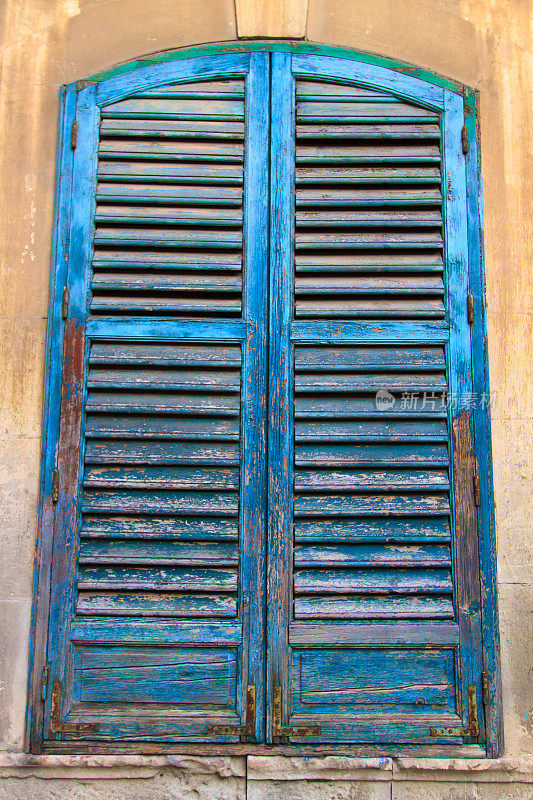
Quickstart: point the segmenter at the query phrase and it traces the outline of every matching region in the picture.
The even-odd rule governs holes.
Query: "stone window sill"
[[[280,782],[285,781],[395,781],[470,783],[533,783],[533,757],[528,756],[494,759],[380,758],[358,758],[330,756],[315,758],[264,756],[219,757],[108,755],[33,755],[17,752],[2,752],[0,756],[0,778],[19,777],[37,777],[43,779],[133,779],[154,777],[164,771],[182,775],[211,775],[218,778],[244,778],[248,781]]]

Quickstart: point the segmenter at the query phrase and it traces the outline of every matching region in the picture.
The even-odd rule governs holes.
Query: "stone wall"
[[[531,3],[525,0],[228,0],[2,0],[0,11],[0,538],[2,573],[0,592],[0,749],[5,751],[0,798],[39,797],[53,797],[77,797],[166,798],[195,796],[269,798],[445,797],[532,797],[527,780],[527,758],[533,752],[533,699],[531,653],[533,634],[533,548],[531,498],[533,491],[533,353],[531,252],[532,200],[531,140],[532,106]],[[153,52],[211,42],[232,41],[240,37],[290,37],[354,48],[404,60],[479,89],[491,387],[498,400],[492,416],[506,749],[507,760],[489,772],[455,763],[439,771],[399,760],[319,771],[319,776],[274,760],[270,768],[259,758],[197,766],[197,771],[168,764],[132,767],[154,773],[151,780],[115,770],[113,776],[79,772],[80,765],[22,767],[14,754],[23,750],[29,628],[38,488],[45,340],[53,206],[58,90],[61,85]],[[83,777],[85,788],[71,789],[68,776]],[[294,777],[280,784],[278,775],[287,771]],[[458,788],[445,795],[450,780]],[[522,758],[522,774],[513,759]]]
[[[327,757],[323,758],[293,758],[266,756],[199,758],[180,756],[29,756],[21,754],[2,754],[0,758],[0,800],[214,800],[360,800],[532,800],[533,764],[526,758],[507,758],[496,760],[409,759]]]

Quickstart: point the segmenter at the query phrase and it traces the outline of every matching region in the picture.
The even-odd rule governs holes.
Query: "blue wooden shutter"
[[[300,745],[436,745],[437,751],[465,743],[462,753],[480,754],[484,733],[481,699],[481,605],[471,408],[472,372],[468,301],[468,259],[462,98],[404,74],[345,59],[274,52],[234,54],[170,61],[76,90],[66,89],[50,364],[35,645],[46,667],[32,684],[38,699],[31,718],[31,746],[48,752],[82,749],[149,748],[262,741]]]
[[[449,744],[477,741],[463,732],[470,724],[468,701],[481,710],[480,598],[470,413],[467,407],[472,382],[468,317],[465,167],[461,147],[462,99],[457,95],[380,68],[332,58],[274,53],[273,60],[271,203],[277,208],[271,223],[271,302],[269,448],[269,706],[269,735],[274,741]]]
[[[238,54],[195,59],[150,67],[78,91],[73,167],[60,429],[57,450],[57,501],[53,544],[44,737],[49,750],[64,740],[234,741],[259,735],[263,711],[262,630],[263,625],[265,352],[268,138],[268,58],[263,54]],[[258,714],[249,705],[255,689]]]

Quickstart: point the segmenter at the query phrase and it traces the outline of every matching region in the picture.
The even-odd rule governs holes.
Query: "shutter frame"
[[[49,593],[54,516],[53,489],[53,476],[56,464],[56,444],[59,436],[64,326],[61,313],[63,290],[66,283],[69,241],[69,227],[72,181],[73,152],[70,146],[69,132],[75,119],[77,95],[73,85],[61,90],[59,97],[59,118],[56,157],[56,172],[54,202],[54,225],[52,237],[52,266],[50,279],[45,371],[46,378],[44,391],[38,520],[29,665],[28,698],[26,717],[28,745],[31,751],[38,754],[42,749],[43,706],[42,701],[42,677],[46,668],[47,650],[47,625],[50,597]]]
[[[467,397],[472,397],[472,359],[471,326],[468,318],[469,262],[467,220],[467,193],[465,159],[462,150],[462,131],[464,123],[464,110],[462,97],[447,91],[445,95],[445,117],[446,123],[444,144],[446,171],[445,175],[446,187],[445,244],[449,275],[448,281],[450,338],[449,359],[450,391],[457,399],[457,408],[452,410],[450,422],[454,481],[454,509],[456,529],[456,553],[457,609],[461,642],[461,655],[463,724],[468,727],[468,687],[475,685],[478,697],[482,696],[481,675],[483,668],[481,638],[479,549],[478,540],[478,523],[473,494],[473,437]],[[482,741],[485,737],[484,724],[481,720]]]
[[[88,233],[93,216],[96,174],[95,154],[97,149],[99,116],[95,101],[95,87],[90,87],[77,94],[76,120],[78,127],[78,135],[72,170],[72,193],[70,210],[68,267],[69,305],[63,333],[62,379],[61,388],[61,421],[58,433],[57,453],[60,488],[54,523],[51,583],[60,589],[57,595],[52,594],[49,615],[48,659],[50,666],[50,682],[65,685],[66,655],[66,631],[71,610],[71,600],[76,571],[76,547],[75,540],[79,507],[82,410],[85,397],[84,372],[86,349],[85,326],[86,288],[90,266],[91,245]],[[45,716],[44,735],[51,734],[49,727],[52,714],[52,693],[47,693],[44,711]]]
[[[481,502],[478,513],[479,548],[482,590],[483,646],[483,659],[488,691],[485,695],[485,714],[488,757],[497,758],[503,754],[504,744],[502,686],[496,568],[497,559],[493,479],[490,401],[491,396],[489,375],[487,321],[483,236],[483,191],[481,179],[481,160],[478,145],[479,132],[477,127],[479,94],[475,90],[464,88],[464,113],[469,142],[469,150],[465,157],[467,185],[467,212],[470,286],[477,309],[471,329],[472,348],[473,390],[478,398],[487,397],[489,402],[477,404],[473,416],[473,425],[475,452],[478,466],[481,491]]]
[[[293,80],[290,70],[291,55],[277,52],[272,59],[272,99],[270,188],[271,204],[270,240],[269,401],[268,426],[268,474],[269,486],[267,594],[268,598],[267,647],[267,716],[266,723],[267,741],[271,741],[278,724],[287,725],[289,686],[288,641],[288,622],[290,614],[291,592],[290,580],[292,543],[291,520],[292,434],[292,417],[290,413],[292,344],[288,328],[291,315],[290,305],[293,287],[291,266],[292,260],[294,228],[293,215],[293,142],[292,131],[294,116]],[[274,720],[274,712],[279,706],[276,686],[281,688],[281,719]],[[278,737],[283,744],[286,737]]]
[[[59,146],[56,186],[56,226],[54,234],[53,263],[57,265],[52,271],[50,299],[50,318],[47,336],[47,376],[43,431],[43,449],[39,517],[38,554],[32,623],[30,694],[28,708],[28,727],[31,752],[41,752],[41,666],[46,663],[47,574],[51,566],[50,547],[51,543],[50,514],[53,510],[50,493],[57,435],[53,433],[59,397],[60,361],[58,357],[62,344],[60,313],[61,296],[65,282],[60,276],[66,265],[65,245],[68,249],[68,216],[72,161],[70,134],[76,98],[75,88],[71,86],[65,90],[61,107],[63,121],[59,138],[63,140],[63,154]],[[501,718],[501,684],[499,676],[499,661],[495,583],[494,511],[491,498],[490,416],[488,407],[477,408],[471,414],[482,489],[479,516],[481,575],[484,587],[481,599],[484,619],[483,638],[485,664],[490,676],[490,706],[486,708],[487,718],[488,754],[494,757],[501,753],[502,743]],[[472,329],[473,343],[473,383],[475,391],[488,391],[488,382],[482,252],[480,226],[481,188],[475,125],[475,95],[467,92],[465,119],[469,134],[470,148],[465,160],[468,179],[468,233],[470,288],[476,299],[476,315]],[[349,53],[344,60],[328,55],[330,77],[337,78],[340,71],[358,70],[357,84],[366,79],[371,86],[377,75],[388,78],[394,87],[403,86],[413,100],[423,83],[410,75],[402,74],[400,64],[397,73],[369,63],[368,58]],[[347,324],[322,322],[322,335],[332,344],[341,330],[352,336],[356,330],[367,342],[381,342],[381,336],[373,324],[360,321]],[[114,99],[129,93],[127,86],[138,70],[125,75],[95,84],[100,102],[106,102],[104,92],[113,90]],[[445,335],[440,323],[432,322],[411,330],[414,336],[422,341],[430,326],[436,341],[444,341]],[[143,339],[162,334],[161,320],[147,320],[138,328]],[[291,324],[291,334],[304,343],[309,336],[309,326],[304,320]],[[293,56],[293,62],[301,68],[314,60],[303,44]],[[105,336],[105,320],[90,320],[87,326],[87,335]],[[445,95],[441,86],[452,85],[441,80],[439,86],[430,86],[430,102]],[[179,319],[172,322],[172,337],[181,338],[186,332]],[[474,755],[474,748],[446,746],[441,751]],[[244,335],[243,323],[233,322],[231,339]],[[72,752],[73,747],[56,742],[53,751]],[[397,754],[397,748],[383,745],[379,751]],[[436,748],[417,748],[416,752],[431,755]],[[179,53],[174,67],[183,68],[183,54]],[[205,49],[211,54],[217,55],[217,46]],[[278,45],[274,43],[267,47],[276,53]],[[313,76],[320,71],[315,59]],[[287,748],[286,753],[295,753],[293,744]],[[74,749],[82,750],[84,745],[75,743]],[[389,333],[398,327],[390,322]],[[144,71],[146,75],[154,68],[149,65]],[[187,750],[187,745],[177,748],[178,752]],[[344,745],[343,752],[353,752]],[[401,752],[409,752],[408,745]]]

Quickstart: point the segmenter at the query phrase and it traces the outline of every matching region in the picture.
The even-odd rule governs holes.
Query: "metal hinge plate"
[[[238,736],[245,739],[250,739],[255,738],[256,699],[256,689],[255,685],[248,685],[246,693],[246,703],[245,722],[244,726],[219,724],[208,724],[205,729],[206,734],[210,735],[229,736]]]
[[[78,123],[74,120],[72,124],[71,135],[71,150],[75,150],[77,145],[78,127]]]
[[[480,734],[477,701],[477,690],[475,685],[468,686],[468,719],[469,723],[467,727],[439,727],[431,728],[430,733],[431,737],[447,737],[449,736],[478,739]]]
[[[58,501],[59,497],[59,474],[57,470],[54,470],[52,477],[52,501],[55,505]]]
[[[461,135],[462,147],[462,151],[465,156],[469,150],[469,142],[468,131],[466,125],[463,125]]]
[[[489,677],[487,672],[482,672],[482,698],[484,706],[487,707],[490,705],[490,684]]]
[[[49,667],[45,665],[42,669],[41,678],[41,697],[43,701],[46,700],[47,692],[48,681],[49,671]]]
[[[62,297],[62,319],[67,319],[68,314],[69,292],[67,288],[68,287],[64,287]]]
[[[282,723],[282,689],[281,685],[274,685],[272,691],[273,701],[272,717],[273,715],[273,727],[272,734],[275,739],[282,737],[293,736],[297,737],[314,736],[321,736],[321,727],[317,725],[301,726],[284,726]]]
[[[62,687],[61,682],[55,681],[52,688],[51,705],[50,732],[54,734],[63,735],[79,735],[83,733],[96,733],[99,729],[98,723],[67,723],[61,721],[61,699]]]
[[[467,299],[467,310],[468,320],[469,324],[473,324],[474,320],[474,299],[472,294],[468,294]]]
[[[473,484],[474,502],[477,508],[481,505],[481,495],[479,474],[479,470],[478,465],[476,459],[474,466]]]

